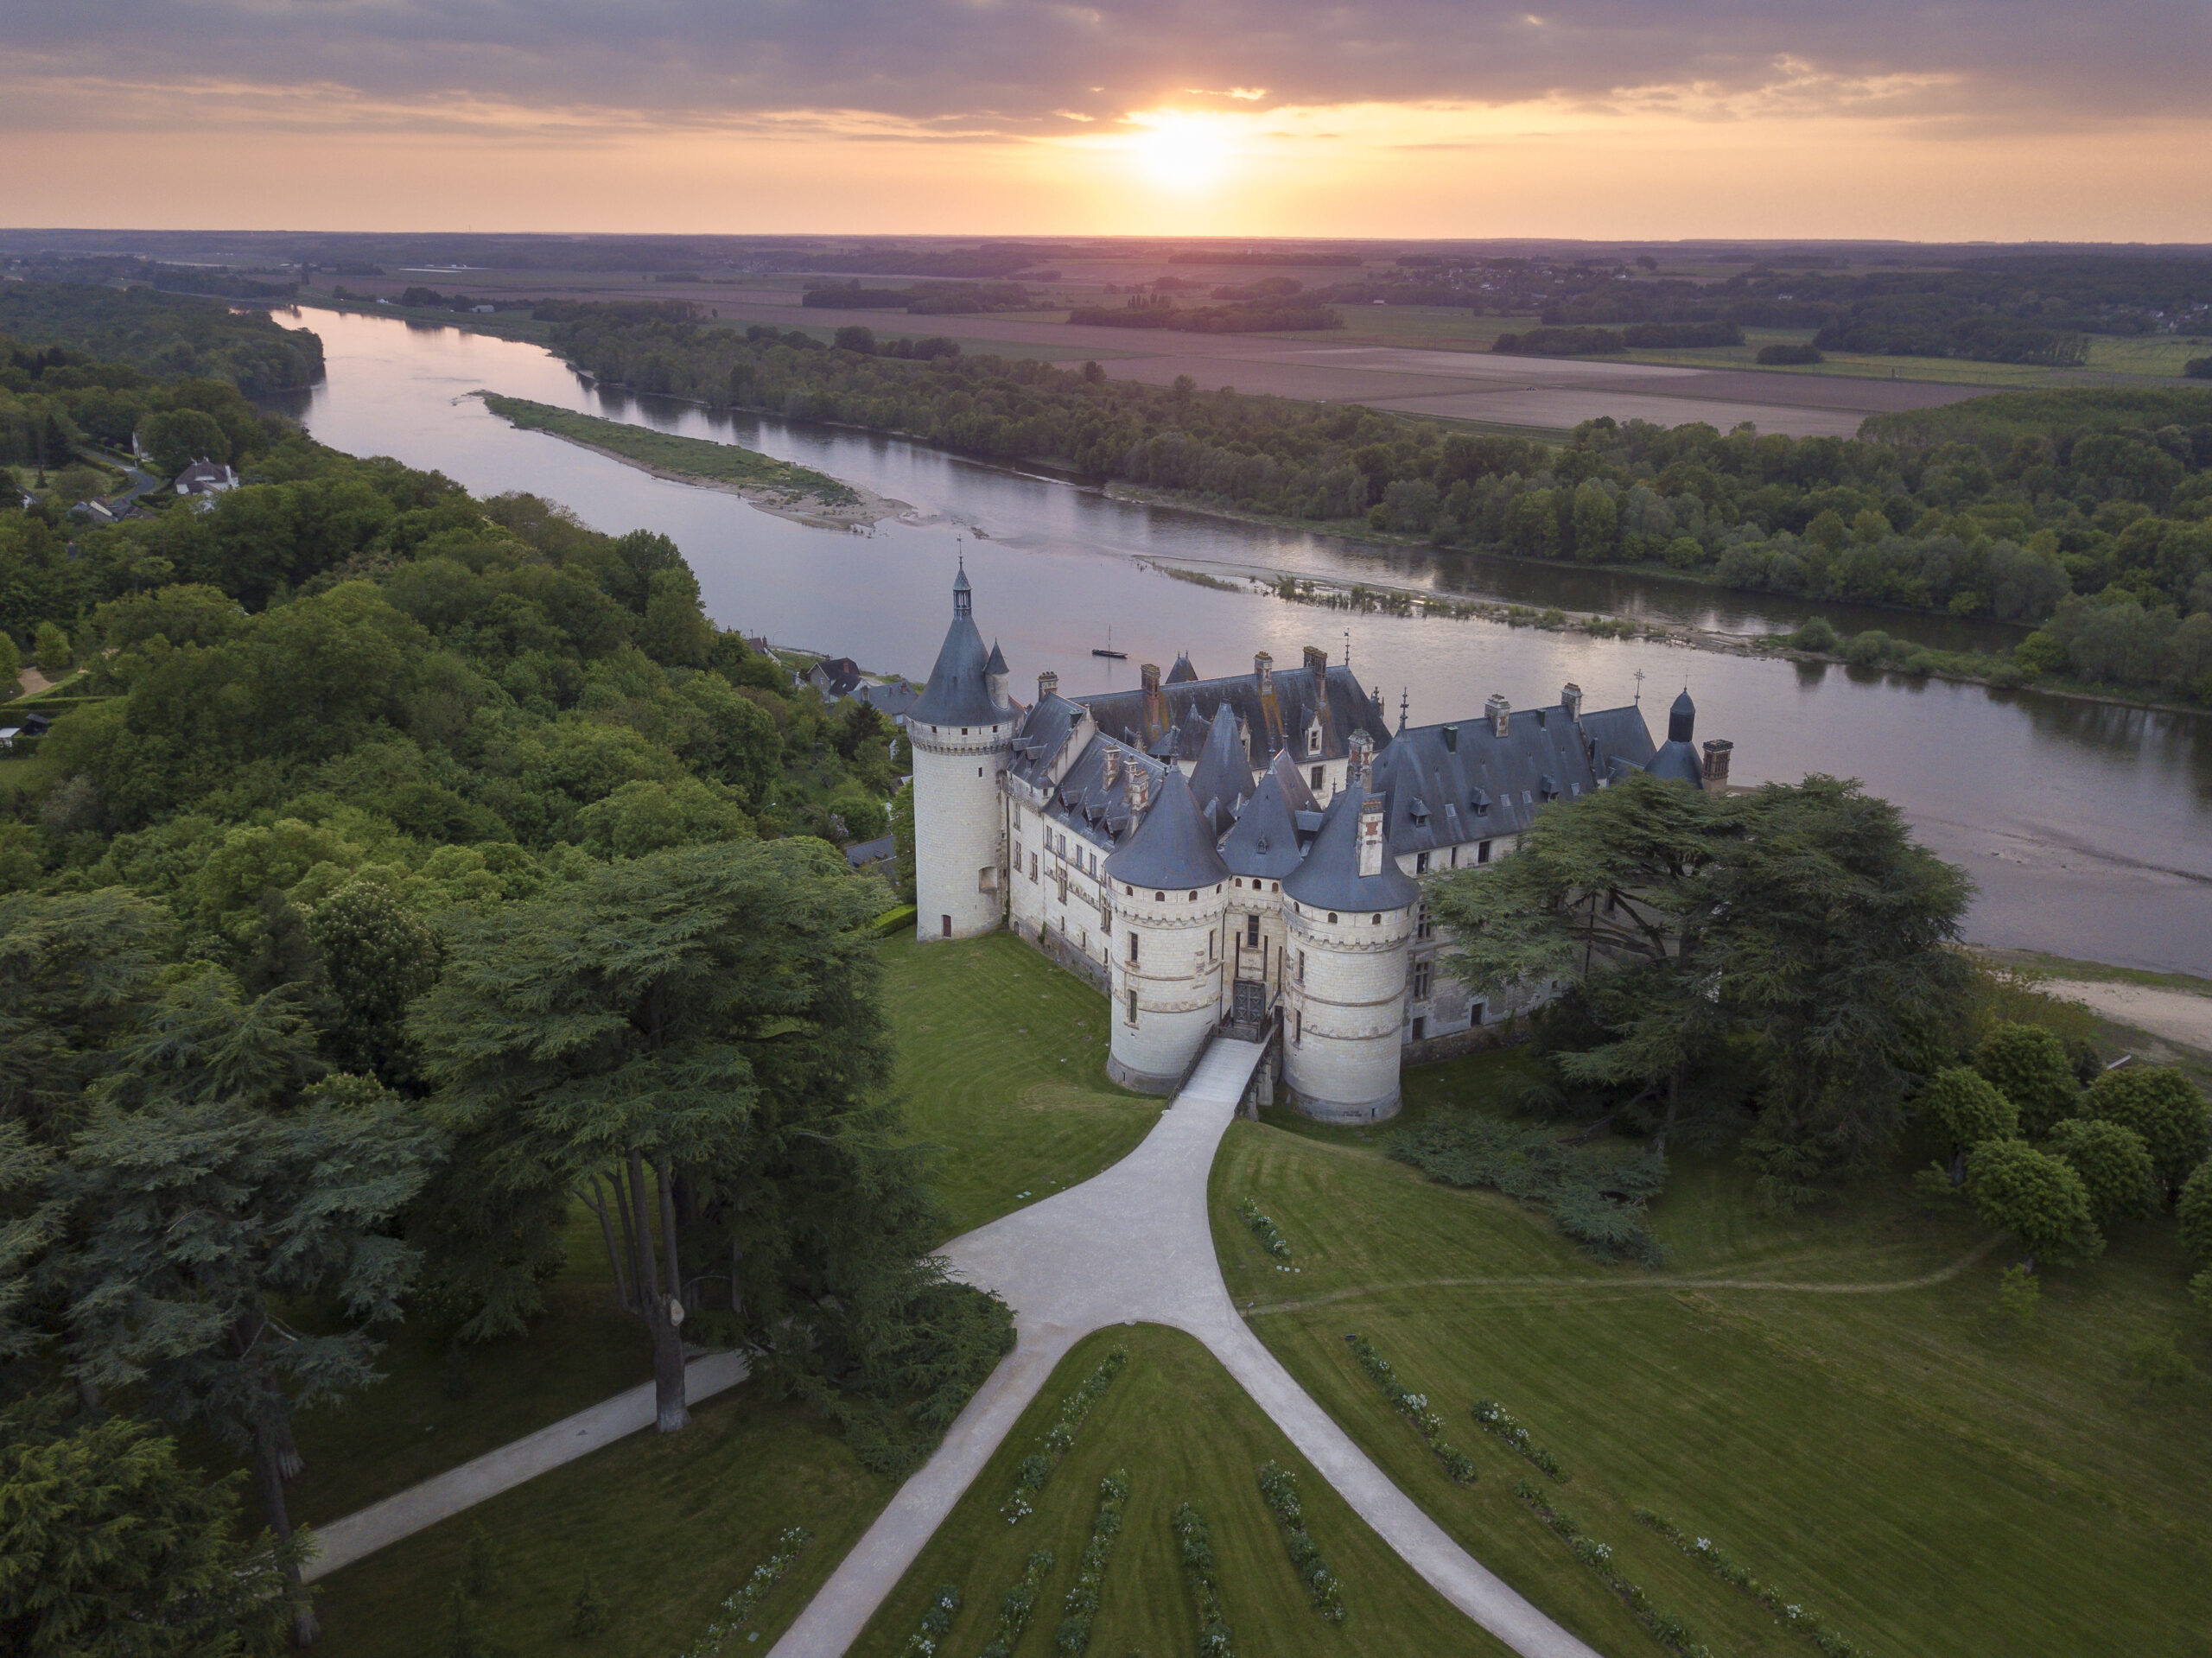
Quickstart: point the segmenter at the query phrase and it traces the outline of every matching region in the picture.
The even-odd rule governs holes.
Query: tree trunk
[[[635,1306],[630,1286],[626,1252],[617,1242],[603,1185],[597,1176],[594,1176],[588,1193],[582,1194],[585,1201],[598,1218],[613,1277],[618,1305],[625,1312],[635,1311]]]
[[[654,1256],[653,1229],[643,1157],[633,1149],[627,1157],[632,1204],[637,1236],[639,1295],[652,1339],[656,1389],[656,1430],[671,1433],[688,1425],[683,1353],[675,1310],[673,1282],[665,1290]]]
[[[283,1468],[289,1436],[281,1437],[276,1430],[264,1426],[257,1429],[254,1461],[261,1485],[266,1518],[278,1541],[289,1541],[292,1534],[284,1487]],[[292,1629],[293,1645],[302,1648],[311,1645],[319,1635],[319,1626],[296,1566],[287,1571],[296,1597]],[[291,1452],[291,1459],[296,1461],[296,1452]]]

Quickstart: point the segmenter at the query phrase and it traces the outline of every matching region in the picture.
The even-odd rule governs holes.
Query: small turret
[[[998,644],[995,638],[985,668],[986,686],[993,703],[1002,704],[1007,702],[1007,682],[1009,677],[1008,666]]]

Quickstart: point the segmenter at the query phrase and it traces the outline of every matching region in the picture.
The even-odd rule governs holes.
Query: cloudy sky
[[[1478,0],[0,0],[0,221],[17,225],[590,230],[1861,237],[2212,241],[2212,0],[1574,0],[1532,10]]]

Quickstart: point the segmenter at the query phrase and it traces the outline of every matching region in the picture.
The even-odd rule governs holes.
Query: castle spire
[[[959,566],[953,588],[953,613],[956,619],[970,617],[972,610],[972,591],[969,580],[964,574],[964,554],[960,556]]]

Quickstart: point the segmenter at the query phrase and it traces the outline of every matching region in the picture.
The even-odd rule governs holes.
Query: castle
[[[953,618],[927,685],[906,717],[912,753],[918,938],[970,938],[1006,924],[1108,993],[1112,1003],[1109,1075],[1139,1092],[1171,1093],[1217,1029],[1280,1039],[1281,1078],[1298,1109],[1324,1121],[1375,1121],[1398,1110],[1400,1066],[1471,1048],[1544,993],[1504,1003],[1455,983],[1439,970],[1440,939],[1422,894],[1429,880],[1505,855],[1545,803],[1584,795],[1637,768],[1695,787],[1726,781],[1731,744],[1694,742],[1694,710],[1686,691],[1670,710],[1668,740],[1655,746],[1638,706],[1587,711],[1572,683],[1554,705],[1518,711],[1494,695],[1478,718],[1393,731],[1382,709],[1345,668],[1310,646],[1296,668],[1256,655],[1249,674],[1202,680],[1185,654],[1166,676],[1146,664],[1138,689],[1067,698],[1047,670],[1027,708],[1011,698],[1004,655],[982,640],[963,567],[953,585]]]

